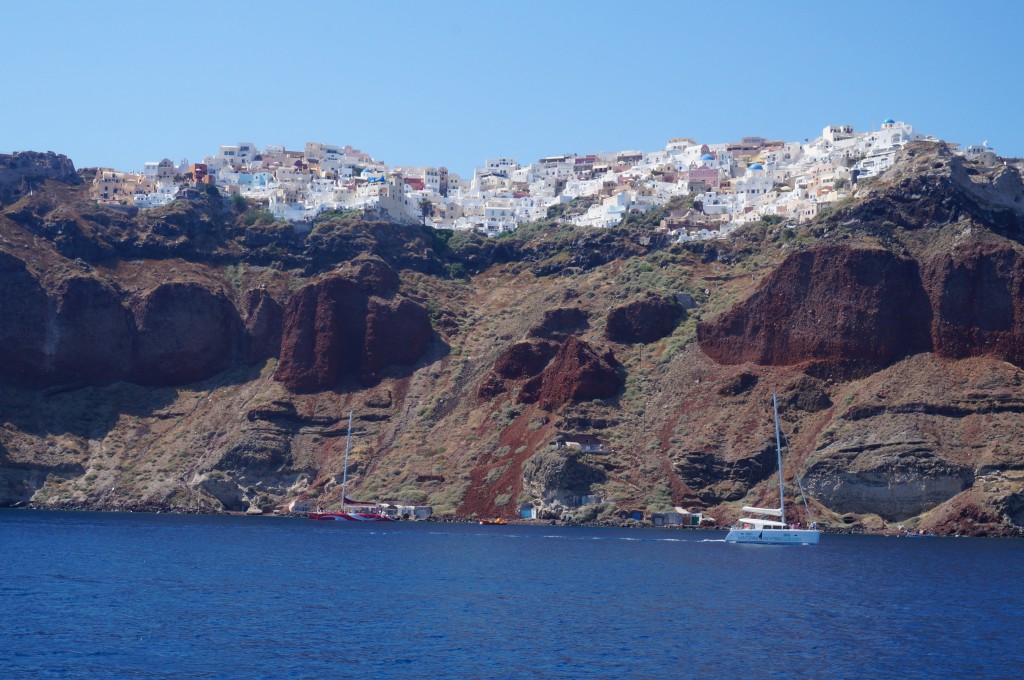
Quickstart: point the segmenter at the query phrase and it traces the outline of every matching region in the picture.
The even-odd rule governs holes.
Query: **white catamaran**
[[[741,517],[726,535],[726,542],[733,543],[774,544],[818,544],[821,532],[815,528],[807,529],[795,529],[786,524],[784,500],[781,443],[778,415],[777,398],[773,391],[773,405],[778,463],[779,493],[779,508],[761,508],[745,506],[741,510],[749,515],[759,515],[763,517]]]

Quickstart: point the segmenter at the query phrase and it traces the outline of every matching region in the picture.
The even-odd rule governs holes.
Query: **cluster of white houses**
[[[563,219],[581,226],[606,227],[616,226],[629,212],[645,212],[679,196],[693,196],[695,208],[672,214],[662,225],[681,241],[724,236],[733,226],[775,215],[794,225],[814,218],[821,207],[844,198],[858,180],[881,174],[893,164],[896,152],[910,141],[925,139],[908,124],[887,118],[876,131],[857,132],[849,125],[825,127],[819,137],[806,143],[774,141],[761,137],[743,137],[739,142],[707,145],[688,138],[671,139],[663,150],[549,156],[524,166],[511,158],[489,159],[467,179],[442,167],[391,167],[352,147],[309,142],[301,152],[272,145],[260,149],[248,141],[224,147],[201,163],[148,162],[141,173],[126,173],[108,169],[98,171],[92,187],[99,203],[149,208],[170,203],[186,183],[211,183],[223,191],[264,202],[275,216],[302,225],[324,211],[371,210],[397,221],[496,235],[513,230],[521,223],[544,218],[553,205],[574,204]],[[997,157],[986,144],[958,151],[994,163]]]

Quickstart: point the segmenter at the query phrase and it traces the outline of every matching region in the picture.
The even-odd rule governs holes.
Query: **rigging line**
[[[796,474],[796,469],[794,468],[795,475],[807,516],[807,521],[809,527],[815,524],[802,483],[802,475]],[[788,454],[790,450],[790,443],[784,431],[780,430]],[[792,456],[787,456],[791,459],[792,459]]]

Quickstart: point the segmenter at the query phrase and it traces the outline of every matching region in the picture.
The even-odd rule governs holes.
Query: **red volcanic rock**
[[[853,364],[863,368],[880,368],[910,354],[931,350],[931,309],[918,272],[917,262],[880,249],[864,249],[832,245],[792,254],[766,280],[755,294],[715,319],[698,325],[698,339],[703,352],[723,365],[750,362],[766,365],[790,365],[813,360]]]
[[[334,386],[343,374],[352,373],[358,365],[363,346],[367,297],[357,282],[343,276],[335,275],[300,289],[290,299],[285,310],[280,359],[273,378],[295,392],[309,392]]]
[[[561,346],[553,359],[541,375],[541,382],[538,398],[540,406],[546,410],[553,410],[568,402],[611,397],[623,387],[624,381],[617,371],[618,364],[611,352],[601,356],[589,345],[575,336],[569,336]]]
[[[383,262],[374,258],[364,258],[357,261],[344,272],[336,273],[296,291],[285,308],[280,361],[273,377],[293,392],[310,392],[333,387],[343,376],[361,374],[363,381],[373,381],[380,370],[390,365],[415,363],[424,353],[432,333],[429,316],[424,308],[409,299],[384,300],[377,296],[391,295],[397,287],[398,277]]]
[[[381,369],[393,365],[412,365],[423,356],[431,339],[432,331],[429,314],[425,308],[409,299],[395,299],[388,301],[373,297],[369,300],[366,322],[365,349],[363,367],[363,381],[367,384],[373,382]]]
[[[494,372],[502,378],[514,380],[531,377],[539,374],[556,353],[557,345],[548,342],[522,341],[511,345],[499,356],[494,365]]]
[[[374,257],[358,258],[351,263],[345,273],[347,277],[358,285],[360,289],[366,293],[381,296],[391,296],[399,287],[399,277],[384,261]]]
[[[508,390],[508,384],[502,378],[492,371],[486,375],[479,385],[477,392],[478,397],[485,400],[489,400]]]
[[[680,304],[673,299],[649,293],[645,297],[612,309],[608,313],[605,335],[609,340],[620,343],[649,343],[671,334],[684,310]]]
[[[121,294],[94,277],[80,276],[59,281],[53,291],[47,293],[19,259],[0,252],[0,354],[4,359],[0,366],[0,377],[17,384],[31,386],[80,381],[107,381],[125,379],[130,372],[133,325],[130,314],[120,303]]]
[[[18,259],[0,252],[0,353],[5,359],[0,364],[0,380],[29,387],[84,381],[94,383],[129,380],[149,385],[175,385],[205,379],[231,366],[242,328],[235,308],[225,296],[196,284],[173,283],[160,286],[124,306],[124,292],[96,277],[82,274],[57,280],[46,291]]]
[[[282,335],[283,313],[282,307],[270,294],[267,290],[261,288],[248,290],[242,297],[242,308],[245,314],[246,352],[247,363],[254,363],[266,358],[279,355]]]
[[[509,390],[508,382],[538,376],[556,353],[557,345],[551,342],[532,340],[526,340],[509,345],[496,360],[492,370],[481,382],[477,394],[481,399],[490,399]],[[519,399],[522,403],[531,403],[536,400],[537,390],[533,390],[531,398],[521,391]]]
[[[134,382],[151,385],[176,385],[203,380],[231,366],[241,331],[241,323],[236,309],[224,295],[193,283],[171,283],[160,285],[132,303],[137,333],[134,349]]]
[[[1024,263],[1019,253],[1010,245],[984,244],[975,243],[951,253],[945,253],[926,265],[922,276],[930,296],[933,310],[932,335],[936,353],[953,359],[990,354],[1018,365],[1024,365]]]
[[[61,281],[53,293],[55,318],[48,328],[50,336],[44,341],[49,351],[47,370],[57,381],[82,380],[93,382],[105,382],[127,379],[132,374],[132,351],[135,329],[131,314],[121,303],[122,293],[99,280],[88,276],[80,276]]]

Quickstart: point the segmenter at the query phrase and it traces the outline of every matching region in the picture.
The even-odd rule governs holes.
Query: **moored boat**
[[[779,508],[763,508],[744,506],[741,511],[749,515],[760,515],[753,517],[746,516],[739,519],[726,536],[726,542],[733,543],[772,544],[780,545],[791,544],[818,544],[821,532],[813,527],[809,529],[795,528],[786,523],[785,512],[780,429],[779,428],[777,398],[773,391],[773,407],[777,450],[779,489]]]
[[[358,502],[348,499],[346,494],[348,462],[350,449],[353,415],[353,411],[350,411],[346,441],[342,490],[342,505],[340,511],[334,512],[320,510],[308,513],[307,519],[325,521],[383,521],[390,522],[395,520],[379,511],[373,503]],[[353,508],[349,509],[350,504]]]

